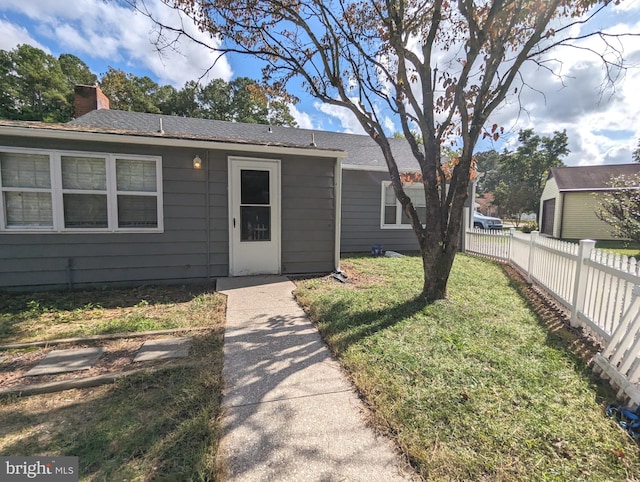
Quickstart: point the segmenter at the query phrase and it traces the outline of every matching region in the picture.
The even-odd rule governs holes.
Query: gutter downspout
[[[340,256],[341,234],[341,215],[342,193],[342,163],[340,158],[336,158],[334,181],[335,214],[335,235],[334,258],[334,268],[336,272],[340,272]]]

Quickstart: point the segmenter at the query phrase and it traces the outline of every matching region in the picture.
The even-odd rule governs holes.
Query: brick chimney
[[[97,85],[76,85],[74,89],[74,105],[75,119],[91,111],[99,109],[109,109],[109,100]]]

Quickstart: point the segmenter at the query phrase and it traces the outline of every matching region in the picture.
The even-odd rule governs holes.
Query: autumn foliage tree
[[[201,30],[222,41],[219,51],[251,55],[264,61],[264,81],[276,89],[300,81],[310,94],[323,102],[350,110],[383,152],[395,193],[417,237],[424,269],[423,297],[427,303],[444,297],[461,230],[463,210],[469,186],[473,152],[477,141],[484,136],[498,137],[501,129],[496,125],[484,126],[490,115],[523,81],[519,75],[522,65],[530,61],[544,65],[545,57],[552,48],[573,42],[572,33],[607,5],[610,1],[528,0],[354,0],[162,0],[194,20]],[[412,151],[426,198],[426,218],[422,219],[404,190],[401,176],[384,127],[385,115],[393,115]],[[443,171],[443,146],[453,141],[460,149],[460,155],[449,176]],[[187,31],[160,24],[160,38],[165,39],[171,34],[188,37]],[[450,176],[447,190],[438,180]],[[146,12],[140,0],[136,7]]]

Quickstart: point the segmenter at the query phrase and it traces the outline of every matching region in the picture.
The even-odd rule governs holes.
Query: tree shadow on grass
[[[424,299],[417,296],[382,309],[372,308],[353,312],[353,306],[346,301],[335,301],[323,309],[323,319],[332,320],[331,323],[316,323],[324,339],[330,338],[330,345],[333,351],[338,353],[344,350],[349,346],[390,327],[422,311],[425,307]]]

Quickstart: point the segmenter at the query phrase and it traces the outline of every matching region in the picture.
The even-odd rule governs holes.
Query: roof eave
[[[167,137],[160,135],[135,135],[121,133],[86,131],[49,128],[27,127],[0,125],[0,135],[16,136],[26,138],[34,138],[57,139],[99,142],[116,142],[124,144],[145,145],[152,144],[156,146],[200,148],[205,149],[222,149],[227,151],[240,152],[248,151],[281,155],[302,155],[310,157],[345,158],[347,154],[343,150],[321,149],[310,147],[233,142],[210,139],[194,139],[175,137]]]
[[[622,189],[640,189],[640,187],[618,188],[605,187],[603,188],[560,188],[558,192],[597,192],[610,191],[614,191]]]

